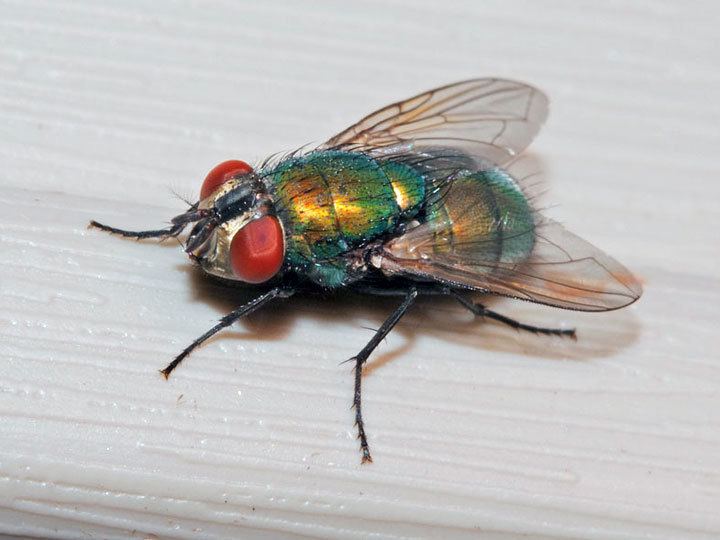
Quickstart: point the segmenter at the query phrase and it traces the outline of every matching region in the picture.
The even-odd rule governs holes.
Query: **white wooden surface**
[[[705,539],[720,537],[720,359],[717,340],[720,299],[718,220],[720,216],[720,55],[717,43],[717,2],[419,2],[191,2],[0,0],[0,533],[9,536],[67,538],[446,538]],[[485,74],[531,81],[552,96],[552,116],[532,150],[548,170],[548,212],[625,263],[643,278],[647,291],[639,303],[625,311],[589,316],[498,299],[495,308],[529,322],[578,326],[579,342],[540,338],[473,321],[450,303],[421,303],[383,344],[365,378],[365,412],[375,463],[362,467],[352,425],[350,368],[339,363],[359,350],[394,304],[357,298],[289,300],[224,333],[190,358],[166,384],[156,371],[243,297],[198,277],[177,245],[122,241],[84,228],[91,217],[129,228],[157,227],[184,206],[170,190],[193,198],[207,169],[225,158],[258,159],[275,151],[322,140],[374,108],[442,83]]]

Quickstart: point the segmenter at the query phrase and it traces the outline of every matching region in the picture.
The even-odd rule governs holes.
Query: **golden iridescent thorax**
[[[286,160],[266,172],[275,207],[287,233],[288,248],[286,255],[290,264],[303,269],[310,278],[325,286],[339,286],[351,279],[347,266],[355,265],[355,260],[339,261],[342,254],[353,250],[395,229],[403,219],[415,215],[423,200],[425,181],[421,172],[400,164],[385,163],[360,153],[336,151],[317,151],[308,155]]]

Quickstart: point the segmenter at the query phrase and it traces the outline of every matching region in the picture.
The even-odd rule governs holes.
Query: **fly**
[[[399,296],[401,301],[362,350],[350,360],[354,363],[354,407],[363,463],[372,461],[361,410],[361,374],[368,357],[421,295],[450,296],[475,315],[538,334],[575,337],[575,329],[544,328],[525,324],[490,310],[471,299],[471,293],[491,293],[571,310],[602,312],[625,307],[638,299],[643,291],[636,278],[618,262],[538,212],[523,187],[521,175],[514,171],[514,161],[536,135],[547,116],[548,99],[541,91],[524,83],[494,78],[480,78],[444,86],[385,107],[369,115],[316,148],[267,161],[255,168],[240,160],[224,161],[209,172],[201,187],[199,200],[164,229],[132,232],[91,221],[90,226],[130,238],[174,238],[190,227],[184,250],[207,274],[264,287],[256,298],[232,311],[186,348],[161,372],[166,377],[197,347],[218,332],[269,303],[311,288],[328,290],[346,288],[368,295]]]

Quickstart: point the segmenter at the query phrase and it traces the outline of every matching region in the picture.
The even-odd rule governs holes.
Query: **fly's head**
[[[186,253],[208,273],[228,279],[257,284],[271,280],[280,270],[284,261],[285,237],[281,222],[274,214],[274,207],[264,185],[250,166],[241,161],[226,161],[211,170],[202,185],[200,201],[194,205],[185,213],[173,218],[173,224],[179,226],[194,223],[185,246]]]

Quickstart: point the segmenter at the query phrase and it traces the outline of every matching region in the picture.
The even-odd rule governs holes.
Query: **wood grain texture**
[[[720,362],[716,338],[720,309],[718,218],[720,214],[720,115],[716,3],[642,2],[486,2],[238,3],[0,0],[0,487],[0,533],[7,537],[94,538],[265,538],[708,539],[720,537]],[[376,463],[362,467],[352,424],[350,368],[339,363],[358,352],[394,303],[360,298],[295,298],[266,310],[209,342],[164,383],[157,370],[246,295],[201,279],[176,245],[123,241],[84,228],[91,217],[129,228],[158,226],[184,206],[170,191],[193,197],[207,169],[225,158],[255,159],[327,137],[379,106],[443,83],[490,74],[532,82],[551,95],[553,114],[531,150],[548,172],[548,213],[633,268],[645,280],[645,297],[630,309],[607,314],[577,314],[498,299],[492,306],[527,322],[578,327],[578,343],[525,335],[471,319],[450,303],[421,302],[379,349],[364,380],[365,416]]]

